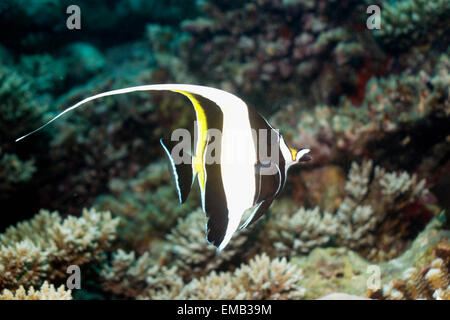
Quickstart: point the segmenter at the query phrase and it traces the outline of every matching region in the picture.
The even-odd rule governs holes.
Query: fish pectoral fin
[[[172,141],[164,139],[160,139],[160,142],[168,158],[169,162],[169,170],[175,183],[179,198],[180,203],[184,203],[186,200],[189,194],[195,177],[194,176],[192,167],[192,163],[184,163],[181,161],[176,161],[172,156],[172,151],[174,144]],[[176,160],[181,160],[180,158]]]

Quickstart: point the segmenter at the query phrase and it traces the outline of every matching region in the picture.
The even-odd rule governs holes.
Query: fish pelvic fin
[[[181,204],[185,202],[189,194],[194,181],[195,176],[193,170],[191,161],[188,163],[184,163],[182,160],[184,159],[178,159],[178,157],[173,157],[172,151],[174,146],[174,142],[169,140],[164,139],[160,139],[160,143],[162,146],[169,161],[169,170],[175,183],[179,199]]]

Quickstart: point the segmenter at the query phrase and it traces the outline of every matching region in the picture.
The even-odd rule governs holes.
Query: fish
[[[176,143],[168,139],[161,139],[160,143],[170,163],[169,167],[176,187],[180,204],[185,202],[196,179],[200,188],[201,206],[207,217],[206,230],[206,240],[220,251],[226,248],[236,230],[246,228],[255,222],[268,210],[275,198],[279,196],[286,182],[288,169],[294,165],[311,160],[309,148],[296,149],[289,147],[280,132],[272,127],[267,120],[240,98],[224,90],[206,86],[186,84],[150,84],[119,89],[101,93],[88,97],[69,107],[38,128],[17,139],[17,142],[37,132],[67,113],[91,101],[104,97],[142,91],[171,91],[184,95],[191,103],[194,109],[196,118],[195,128],[197,137],[194,150],[188,163],[175,160],[173,152]],[[250,214],[244,223],[240,225],[244,215],[249,210]],[[213,150],[216,161],[208,161]],[[239,161],[228,161],[227,159],[236,157]],[[220,137],[212,134],[213,130],[220,133]],[[237,144],[241,147],[238,151]]]

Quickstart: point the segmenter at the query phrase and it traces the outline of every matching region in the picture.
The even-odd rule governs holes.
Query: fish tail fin
[[[172,152],[174,145],[172,141],[164,139],[160,139],[160,142],[168,158],[169,162],[169,170],[175,183],[179,198],[180,203],[184,203],[186,200],[189,194],[195,177],[193,173],[192,162],[186,163],[182,161],[184,159],[177,159],[173,157]],[[192,156],[190,158],[192,161]]]

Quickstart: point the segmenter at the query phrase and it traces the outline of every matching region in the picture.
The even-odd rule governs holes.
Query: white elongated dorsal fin
[[[247,105],[239,98],[232,94],[222,90],[210,87],[196,85],[182,84],[156,84],[154,85],[145,85],[119,89],[100,93],[86,98],[66,109],[38,128],[15,140],[17,142],[39,131],[65,114],[89,102],[103,97],[135,92],[142,91],[185,91],[194,94],[200,95],[216,103],[221,109],[239,106],[242,107]]]

